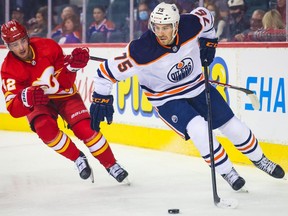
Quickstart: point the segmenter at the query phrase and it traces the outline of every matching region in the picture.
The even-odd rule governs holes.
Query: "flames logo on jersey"
[[[193,62],[191,58],[185,58],[180,62],[174,65],[169,72],[167,77],[170,81],[175,83],[180,81],[184,79],[192,73],[194,66]]]

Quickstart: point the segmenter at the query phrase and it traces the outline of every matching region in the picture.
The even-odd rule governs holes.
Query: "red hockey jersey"
[[[30,45],[33,55],[33,59],[30,61],[24,61],[19,59],[11,52],[8,53],[3,63],[1,68],[2,90],[5,96],[6,106],[7,109],[13,117],[21,117],[26,115],[32,111],[30,110],[23,105],[20,96],[21,91],[25,88],[31,86],[44,86],[44,92],[49,95],[49,98],[54,99],[71,96],[77,92],[74,82],[76,77],[76,73],[68,71],[65,66],[63,50],[56,42],[50,39],[40,38],[30,38]]]

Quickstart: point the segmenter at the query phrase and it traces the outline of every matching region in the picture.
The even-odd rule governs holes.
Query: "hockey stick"
[[[228,84],[223,83],[211,80],[209,80],[210,83],[215,84],[220,86],[229,88],[241,91],[245,93],[249,98],[254,109],[255,110],[259,110],[260,108],[260,103],[258,99],[258,98],[254,92],[248,89],[247,89],[240,87],[235,86]]]
[[[214,152],[213,144],[212,123],[212,112],[210,94],[210,87],[208,77],[208,69],[207,60],[205,60],[204,63],[204,67],[205,87],[205,92],[207,107],[208,110],[207,115],[208,128],[209,144],[211,167],[212,187],[214,203],[217,207],[224,208],[235,208],[239,205],[238,204],[237,200],[231,199],[223,199],[218,196],[217,190],[216,177],[215,169]]]
[[[92,60],[102,62],[106,60],[107,60],[107,59],[99,57],[94,56],[90,56],[89,59]]]

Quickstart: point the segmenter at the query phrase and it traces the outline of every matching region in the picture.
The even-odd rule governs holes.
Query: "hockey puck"
[[[181,211],[178,209],[168,209],[168,213],[171,214],[177,214]]]

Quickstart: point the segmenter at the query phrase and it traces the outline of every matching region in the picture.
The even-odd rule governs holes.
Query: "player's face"
[[[31,56],[29,55],[31,54],[29,46],[29,39],[28,37],[24,37],[20,39],[8,44],[8,48],[18,57],[21,59],[25,60],[29,60]]]
[[[172,24],[155,24],[153,25],[154,31],[155,33],[158,39],[158,40],[161,44],[162,45],[168,45],[173,43],[173,29]]]

